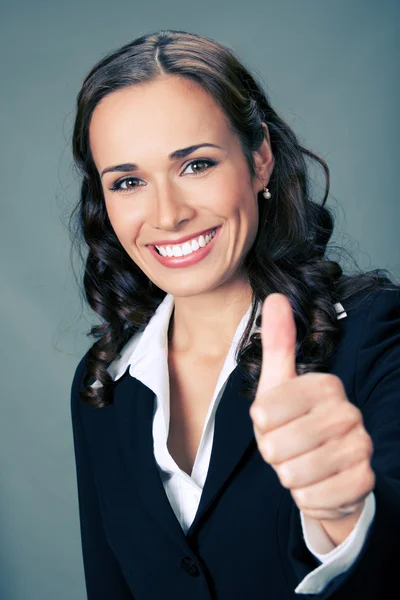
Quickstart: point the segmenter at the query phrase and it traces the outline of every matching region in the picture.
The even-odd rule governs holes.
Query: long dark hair
[[[339,263],[326,258],[326,248],[333,231],[334,219],[330,210],[324,206],[329,192],[329,168],[323,159],[300,145],[293,131],[275,111],[262,87],[230,49],[210,39],[182,31],[163,30],[142,36],[101,59],[86,76],[77,98],[77,110],[73,133],[73,157],[82,179],[79,202],[71,213],[70,225],[75,224],[74,241],[83,238],[88,248],[83,281],[87,302],[105,323],[92,327],[89,334],[96,339],[86,356],[86,373],[81,399],[99,408],[112,403],[114,383],[107,368],[134,333],[144,328],[167,293],[149,279],[130,258],[115,235],[107,214],[100,180],[90,149],[88,131],[93,110],[102,98],[115,90],[153,80],[164,74],[186,78],[200,84],[221,107],[240,142],[251,176],[256,176],[253,155],[264,139],[263,121],[268,125],[275,166],[268,184],[272,196],[268,201],[259,193],[259,226],[255,241],[243,264],[253,290],[253,303],[250,321],[241,339],[236,356],[244,375],[244,395],[254,399],[261,369],[262,349],[260,334],[249,335],[259,302],[272,292],[281,292],[289,298],[295,317],[297,331],[296,366],[298,373],[329,370],[329,360],[339,340],[339,326],[334,304],[358,293],[384,287],[395,287],[383,269],[345,275]],[[323,167],[326,183],[322,204],[312,201],[306,159],[317,161]],[[103,387],[89,387],[97,379]]]

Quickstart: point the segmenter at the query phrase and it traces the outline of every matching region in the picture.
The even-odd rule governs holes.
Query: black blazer
[[[243,375],[239,367],[232,372],[217,410],[211,460],[199,507],[192,525],[185,535],[168,501],[154,460],[152,430],[154,395],[149,388],[126,372],[116,384],[113,404],[97,410],[77,399],[85,368],[85,355],[78,364],[72,383],[71,402],[84,567],[88,600],[159,600],[164,598],[176,600],[291,600],[295,598],[364,600],[400,597],[397,560],[400,555],[400,291],[373,292],[358,308],[354,304],[354,299],[342,302],[348,316],[339,320],[342,335],[329,370],[340,377],[350,400],[358,405],[374,445],[372,464],[376,477],[376,514],[360,554],[349,570],[333,579],[320,595],[295,594],[294,590],[306,574],[321,563],[308,551],[303,539],[299,511],[287,489],[282,487],[274,470],[263,460],[256,445],[249,409],[252,403],[238,392],[238,384]]]

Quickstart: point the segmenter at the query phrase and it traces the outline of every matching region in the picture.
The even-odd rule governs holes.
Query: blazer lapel
[[[125,459],[127,469],[134,484],[134,488],[142,501],[143,507],[175,541],[179,541],[186,547],[186,539],[183,531],[171,507],[163,486],[153,452],[153,438],[152,431],[155,396],[153,391],[126,372],[114,390],[114,404],[123,404],[124,408],[118,419],[119,440],[122,453]]]
[[[196,515],[187,533],[187,537],[194,535],[196,530],[207,511],[212,509],[212,505],[221,494],[250,444],[255,441],[253,426],[249,413],[251,401],[241,394],[239,388],[243,378],[241,370],[237,366],[229,378],[215,415],[215,425],[212,449],[209,467]]]
[[[123,404],[125,408],[119,412],[117,423],[121,447],[132,480],[145,508],[174,541],[187,545],[187,538],[194,534],[203,517],[221,493],[251,442],[255,441],[252,423],[249,413],[251,401],[238,391],[243,375],[237,366],[230,376],[216,412],[214,436],[209,468],[198,508],[194,520],[185,536],[166,495],[154,456],[152,429],[155,397],[153,391],[141,382],[126,373],[115,388],[114,404]]]

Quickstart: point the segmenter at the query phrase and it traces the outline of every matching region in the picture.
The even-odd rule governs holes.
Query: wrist
[[[337,546],[341,544],[351,533],[360,517],[365,505],[365,498],[356,511],[349,515],[336,519],[322,519],[318,520],[320,524],[334,545]]]

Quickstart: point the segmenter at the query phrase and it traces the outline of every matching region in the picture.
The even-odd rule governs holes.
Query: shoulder
[[[351,295],[346,298],[341,300],[341,302],[346,309],[353,312],[363,310],[368,310],[377,301],[381,304],[395,304],[400,302],[400,286],[394,289],[392,288],[383,288],[368,290],[362,290]]]
[[[79,391],[85,374],[87,369],[86,368],[86,358],[88,354],[89,350],[88,349],[79,361],[77,366],[76,366],[72,380],[72,391],[75,392]]]
[[[79,392],[83,390],[83,380],[86,374],[87,370],[86,360],[89,350],[87,350],[78,363],[76,367],[73,375],[71,387],[70,392],[70,399],[72,414],[74,415],[76,410],[78,409],[81,403],[80,401]]]
[[[350,333],[352,335],[369,334],[375,331],[379,331],[380,326],[384,326],[387,321],[396,321],[400,319],[400,287],[397,289],[381,289],[370,291],[361,291],[341,301],[343,308],[346,313],[346,318],[340,320],[346,333]],[[365,330],[368,322],[369,331]]]
[[[340,300],[345,312],[345,317],[339,320],[340,336],[332,359],[330,371],[341,378],[349,395],[359,390],[361,382],[370,382],[377,377],[385,377],[384,373],[390,373],[396,361],[400,362],[400,290],[382,289],[366,292],[362,291],[346,299]],[[361,401],[357,393],[358,398],[357,403]]]

